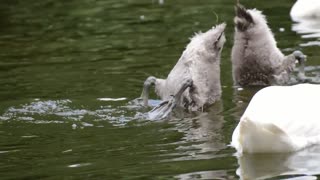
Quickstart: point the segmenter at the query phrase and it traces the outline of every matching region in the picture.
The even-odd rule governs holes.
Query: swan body
[[[318,0],[297,0],[296,2],[291,9],[290,14],[292,20],[296,21],[300,21],[303,19],[319,19],[320,17],[320,1]]]
[[[272,86],[264,88],[255,94],[241,118],[239,123],[233,133],[231,145],[240,153],[270,153],[293,152],[315,144],[320,144],[320,111],[319,107],[320,99],[320,85],[304,84],[289,86]]]

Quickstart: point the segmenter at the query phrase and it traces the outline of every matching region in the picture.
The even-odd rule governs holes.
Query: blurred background
[[[224,179],[291,178],[298,176],[302,178],[313,178],[320,173],[319,168],[315,164],[320,158],[316,148],[307,153],[260,156],[250,156],[238,158],[234,155],[235,151],[228,146],[232,132],[249,101],[258,88],[236,89],[233,85],[231,69],[231,52],[234,28],[233,23],[235,1],[215,0],[71,0],[35,0],[31,1],[13,0],[3,0],[0,4],[0,160],[0,179],[201,179]],[[140,96],[144,80],[150,75],[165,78],[177,61],[188,42],[195,32],[204,31],[221,22],[227,22],[226,36],[227,41],[224,47],[221,62],[221,75],[223,90],[222,102],[217,103],[206,112],[195,114],[191,118],[177,119],[166,121],[150,121],[139,118],[146,110],[130,105],[129,101]],[[263,11],[275,36],[279,47],[284,54],[289,54],[295,50],[302,50],[308,57],[306,72],[310,76],[319,76],[320,54],[319,18],[310,24],[296,23],[290,19],[290,10],[296,0],[281,0],[257,1],[241,0],[242,4],[249,8],[256,8]]]

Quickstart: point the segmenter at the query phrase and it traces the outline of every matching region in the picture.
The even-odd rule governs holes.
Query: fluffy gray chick
[[[171,71],[166,79],[160,79],[152,76],[147,78],[147,79],[144,83],[143,91],[141,97],[146,107],[148,104],[149,89],[152,84],[155,84],[155,89],[156,93],[162,100],[168,102],[164,104],[166,105],[170,104],[170,107],[181,106],[193,111],[199,110],[199,109],[211,104],[220,99],[221,94],[220,73],[220,57],[223,46],[226,40],[225,38],[224,31],[227,24],[223,23],[216,26],[204,33],[199,33],[192,37],[190,42],[185,49],[177,63]],[[165,108],[161,107],[161,109],[167,109],[164,111],[171,111],[173,108]],[[159,114],[163,114],[165,112],[156,112]]]
[[[256,85],[265,86],[274,84],[283,85],[289,83],[290,78],[289,76],[295,66],[295,61],[298,60],[299,62],[304,61],[304,56],[300,51],[296,51],[290,55],[286,56],[278,49],[273,35],[267,24],[265,16],[259,11],[255,9],[244,9],[246,8],[239,4],[235,7],[236,15],[234,19],[235,26],[234,43],[232,50],[232,58],[231,56],[232,64],[233,78],[236,85],[244,86],[251,85]]]

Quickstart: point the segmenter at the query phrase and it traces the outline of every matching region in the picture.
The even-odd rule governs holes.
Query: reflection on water
[[[219,102],[209,109],[209,112],[201,113],[197,113],[198,115],[194,117],[188,118],[171,120],[171,123],[174,123],[178,131],[184,133],[184,141],[191,143],[196,142],[195,144],[186,146],[182,146],[178,147],[179,153],[187,155],[182,157],[176,158],[170,158],[170,161],[176,161],[196,159],[209,159],[214,157],[214,154],[227,147],[223,140],[226,137],[223,137],[222,133],[224,121],[222,114],[221,116],[222,110],[222,106],[221,102]]]
[[[302,179],[318,179],[314,175],[320,174],[320,168],[319,164],[320,160],[320,146],[314,146],[298,152],[291,153],[269,154],[244,154],[238,157],[238,162],[240,167],[238,168],[237,173],[242,180],[249,179],[265,179],[275,177],[287,177],[298,176]]]
[[[253,94],[259,89],[233,89],[230,58],[233,35],[234,1],[216,0],[178,0],[174,1],[162,0],[79,0],[75,1],[47,0],[24,1],[20,0],[3,0],[0,4],[0,141],[0,169],[1,179],[193,179],[236,179],[237,158],[233,156],[234,150],[228,147],[232,132]],[[221,56],[221,73],[223,92],[221,101],[206,111],[162,121],[149,121],[135,115],[144,113],[148,110],[127,102],[140,95],[143,81],[152,74],[161,77],[167,75],[180,56],[189,38],[196,32],[205,30],[223,21],[227,22],[226,36],[227,40]],[[279,27],[289,30],[292,24],[289,18],[289,10],[292,4],[292,0],[249,1],[245,0],[241,3],[264,10],[271,28],[276,35],[280,49],[295,50],[297,45],[309,57],[306,66],[306,75],[314,77],[319,75],[319,53],[318,46],[303,44],[319,40],[316,32],[302,31],[304,39],[289,31],[278,32]],[[240,170],[249,174],[264,172],[259,166],[271,169],[271,163],[281,166],[282,159],[292,165],[279,167],[281,171],[290,168],[287,172],[292,172],[292,167],[300,167],[296,174],[320,174],[316,168],[307,163],[317,159],[316,151],[304,155],[267,158],[253,158],[258,161],[241,159]],[[283,172],[270,170],[273,177],[282,176]],[[152,100],[151,104],[156,105],[160,101]],[[246,164],[252,164],[248,172]],[[313,29],[319,26],[311,24]],[[247,177],[258,177],[258,175],[251,175]],[[269,162],[270,166],[262,165]],[[302,157],[304,161],[298,159]]]
[[[292,24],[292,30],[298,32],[296,33],[301,34],[301,37],[308,40],[308,42],[300,44],[302,47],[309,46],[320,46],[320,19],[304,19],[300,21]]]
[[[296,22],[292,24],[292,30],[298,32],[296,33],[301,34],[301,38],[308,39],[308,42],[300,44],[300,46],[304,47],[313,46],[320,46],[320,18],[319,14],[320,10],[320,5],[319,1],[315,0],[297,0],[293,5],[291,9],[290,14],[292,20]]]
[[[175,177],[176,178],[182,180],[199,179],[212,179],[219,180],[232,179],[236,179],[236,177],[229,175],[228,175],[227,171],[221,170],[217,170],[215,171],[205,171],[190,173],[182,174]]]
[[[207,111],[209,112],[201,113],[197,113],[194,118],[189,118],[172,120],[171,123],[174,123],[176,129],[184,134],[183,143],[176,148],[177,152],[172,154],[165,155],[171,157],[163,161],[173,162],[178,161],[213,160],[215,163],[210,164],[209,168],[210,167],[218,170],[204,171],[198,171],[190,173],[183,173],[174,177],[182,180],[193,179],[236,179],[233,171],[229,170],[230,164],[228,164],[228,160],[225,160],[233,153],[224,150],[228,149],[226,142],[226,138],[223,134],[224,127],[225,121],[223,115],[223,106],[222,102],[218,102]],[[223,167],[222,170],[218,167]]]

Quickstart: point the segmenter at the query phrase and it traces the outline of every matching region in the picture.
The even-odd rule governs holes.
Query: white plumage
[[[290,15],[293,21],[299,21],[303,19],[309,19],[320,18],[320,1],[318,0],[297,0],[295,4],[293,6],[290,12]]]
[[[263,89],[255,94],[240,120],[239,124],[233,132],[231,145],[236,148],[239,153],[270,153],[289,152],[296,151],[315,144],[320,144],[320,85],[304,84],[289,86],[271,86]]]

